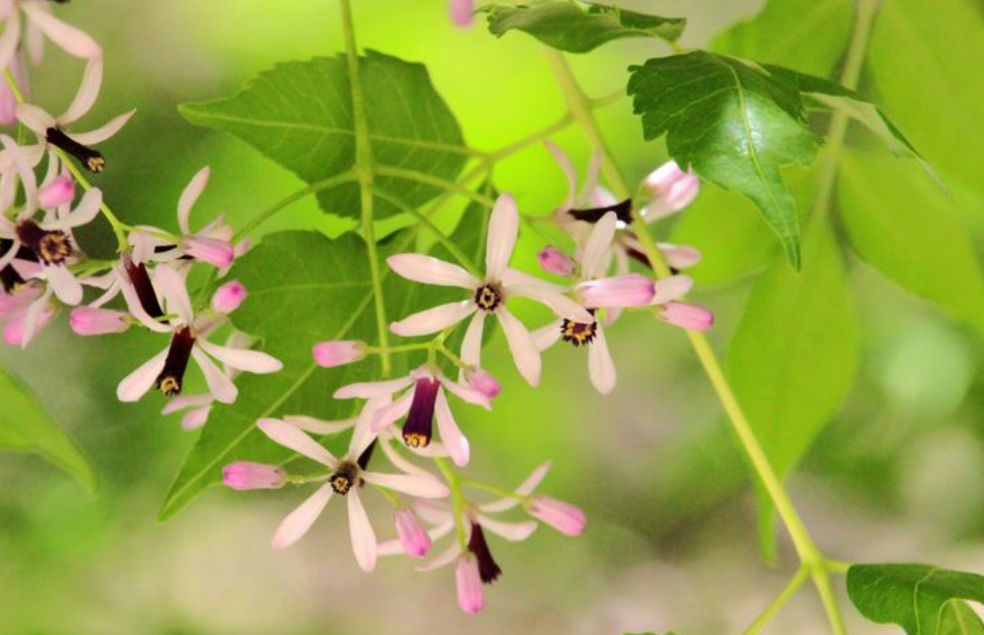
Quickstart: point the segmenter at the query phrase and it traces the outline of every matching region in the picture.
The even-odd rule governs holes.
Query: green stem
[[[372,150],[369,135],[364,94],[362,86],[352,12],[350,0],[340,0],[343,32],[347,58],[353,108],[353,118],[356,147],[356,159],[354,170],[359,182],[363,236],[366,243],[374,294],[377,329],[380,346],[385,350],[389,348],[389,336],[378,251],[373,224],[373,194],[374,174]],[[381,356],[383,377],[390,376],[392,368],[391,359],[387,351]]]
[[[464,498],[461,489],[461,483],[455,473],[445,459],[439,458],[434,458],[434,462],[445,478],[451,491],[452,507],[452,511],[454,518],[457,539],[463,551],[467,548],[467,532],[463,517],[464,505]]]
[[[340,174],[321,180],[291,194],[255,216],[238,231],[233,238],[232,243],[237,243],[248,235],[262,224],[290,205],[306,197],[351,181],[357,178],[354,171],[350,170]]]
[[[479,193],[474,192],[461,183],[448,181],[423,172],[408,169],[382,165],[375,165],[375,175],[399,178],[409,180],[439,188],[448,192],[460,195],[471,200],[490,207],[494,204],[494,200]]]
[[[776,614],[780,609],[799,589],[808,578],[810,574],[810,570],[804,566],[800,567],[783,590],[742,633],[742,635],[754,635],[760,631]]]
[[[462,485],[494,494],[503,498],[511,498],[524,501],[528,498],[511,491],[505,490],[501,488],[482,482],[469,479],[460,480]]]

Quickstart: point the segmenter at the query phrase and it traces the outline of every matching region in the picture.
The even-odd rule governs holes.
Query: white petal
[[[193,312],[185,281],[181,274],[168,265],[159,265],[154,272],[154,281],[165,300],[167,313],[177,315],[183,324],[190,325],[194,322]]]
[[[377,437],[377,431],[371,427],[376,413],[383,407],[390,404],[390,396],[376,397],[364,405],[356,421],[350,441],[347,455],[350,460],[357,460]]]
[[[481,527],[507,540],[516,542],[525,540],[537,529],[537,523],[533,521],[527,521],[516,523],[503,522],[492,519],[482,514],[478,515]]]
[[[369,429],[373,432],[378,432],[389,426],[407,415],[411,407],[414,391],[411,389],[394,402],[375,411],[374,416]]]
[[[537,330],[532,333],[532,338],[537,349],[542,352],[554,345],[560,338],[563,325],[563,320],[557,320]]]
[[[204,350],[227,366],[242,371],[260,374],[278,372],[283,368],[283,364],[278,360],[267,354],[259,351],[226,347],[217,345],[204,339],[199,339],[198,343]]]
[[[272,541],[272,547],[276,550],[281,550],[291,545],[301,538],[310,528],[321,513],[333,495],[332,485],[328,483],[321,487],[283,520],[276,531]]]
[[[522,285],[509,287],[507,292],[512,296],[526,297],[550,307],[558,316],[582,323],[591,323],[595,318],[582,306],[573,300],[542,285]]]
[[[386,395],[391,395],[411,385],[415,381],[410,375],[396,379],[379,382],[364,382],[349,384],[338,389],[333,396],[336,399],[348,399],[355,398],[368,399],[379,396]]]
[[[411,315],[390,325],[390,330],[399,336],[407,337],[430,334],[439,332],[461,321],[478,309],[471,299],[468,300],[441,305]]]
[[[551,466],[551,462],[547,461],[536,468],[530,474],[514,491],[518,498],[510,497],[501,499],[497,501],[479,506],[482,511],[487,512],[503,512],[518,506],[522,501],[522,497],[526,497],[530,495],[542,481],[547,474]]]
[[[394,449],[389,440],[381,438],[379,445],[388,459],[395,467],[404,472],[411,474],[428,474],[426,470],[406,459],[398,451]]]
[[[362,570],[368,572],[374,569],[376,561],[376,540],[374,532],[356,488],[352,488],[347,495],[348,503],[348,511],[351,540],[354,554],[359,565]]]
[[[577,177],[576,172],[569,157],[555,144],[549,141],[545,141],[544,145],[551,154],[556,162],[563,172],[568,183],[568,193],[566,198],[559,209],[564,210],[569,210],[573,208],[575,204],[575,197],[577,186]]]
[[[485,311],[476,311],[476,312],[469,324],[462,342],[460,353],[461,360],[466,364],[476,366],[480,364],[484,325],[486,315]]]
[[[607,263],[605,257],[610,247],[616,231],[617,215],[613,212],[607,212],[595,225],[586,244],[581,258],[582,270],[582,278],[586,280],[605,275],[604,267]]]
[[[282,420],[270,418],[258,420],[257,425],[270,439],[281,445],[297,452],[332,469],[338,465],[338,460],[326,449],[305,433],[296,427]]]
[[[455,561],[461,552],[459,543],[455,540],[447,549],[430,561],[426,563],[417,566],[416,570],[422,572],[430,571],[448,565]]]
[[[481,406],[487,410],[491,410],[491,403],[489,397],[479,391],[464,383],[453,381],[443,375],[439,375],[438,379],[441,383],[443,387],[457,397],[468,403]]]
[[[450,494],[447,486],[430,473],[400,474],[391,474],[372,472],[363,472],[362,476],[367,482],[402,493],[422,498],[444,498]]]
[[[210,392],[217,401],[229,404],[235,402],[238,396],[238,389],[230,378],[196,345],[192,349],[191,355],[197,363],[203,374]]]
[[[206,166],[199,171],[192,179],[183,191],[180,198],[177,211],[178,223],[180,229],[183,234],[188,235],[192,234],[189,221],[190,213],[192,208],[206,187],[210,176],[210,168]]]
[[[420,254],[399,254],[387,258],[387,264],[399,275],[407,279],[422,283],[443,286],[450,286],[475,289],[482,283],[465,270],[459,266],[433,257]]]
[[[53,311],[49,306],[52,290],[48,289],[39,299],[29,305],[24,322],[21,346],[25,350],[32,340],[34,336],[47,322],[46,317],[50,319]]]
[[[693,285],[693,280],[690,276],[684,275],[674,275],[669,277],[660,279],[655,282],[655,293],[653,304],[663,304],[680,298],[688,293],[691,289]]]
[[[102,81],[104,64],[102,57],[96,57],[87,62],[79,90],[68,109],[59,119],[60,125],[66,125],[76,121],[86,114],[91,108],[98,96]]]
[[[65,218],[51,222],[44,222],[44,228],[48,230],[64,230],[79,227],[87,224],[93,220],[99,213],[102,202],[102,193],[97,187],[86,191],[77,207]]]
[[[289,424],[308,432],[320,435],[325,435],[336,434],[354,427],[357,418],[352,418],[336,421],[328,421],[306,416],[295,415],[283,416],[283,420]]]
[[[150,317],[148,313],[144,310],[134,287],[128,275],[121,266],[114,269],[122,293],[126,302],[129,312],[133,316],[145,326],[154,331],[163,333],[171,331],[171,327]]]
[[[37,208],[37,184],[34,170],[22,148],[7,135],[3,135],[0,140],[12,159],[23,184],[27,200],[25,210],[19,215],[22,218],[31,216]]]
[[[162,415],[166,415],[186,409],[190,408],[199,407],[211,404],[214,400],[210,394],[185,395],[180,395],[171,399],[164,407],[161,412]]]
[[[508,193],[503,193],[498,198],[492,211],[489,222],[487,241],[486,266],[486,280],[491,281],[499,281],[506,269],[511,258],[518,235],[519,223],[518,209],[514,198]]]
[[[583,205],[589,205],[593,207],[603,207],[608,205],[608,203],[603,203],[599,205],[594,205],[593,200],[597,194],[602,155],[600,150],[596,148],[591,155],[587,172],[585,176],[585,180],[580,191],[575,199],[575,205],[579,207]]]
[[[35,25],[53,42],[68,53],[76,57],[87,59],[103,55],[101,47],[85,33],[63,22],[32,2],[18,2],[19,6],[30,18]]]
[[[58,298],[65,304],[71,306],[79,305],[83,298],[83,291],[82,286],[72,273],[63,265],[49,265],[43,267],[44,274],[50,286],[54,291]]]
[[[506,336],[508,345],[518,370],[531,386],[535,386],[539,384],[541,369],[541,362],[540,355],[533,342],[529,333],[523,324],[504,307],[499,307],[495,312]]]
[[[169,349],[165,349],[142,365],[121,381],[117,388],[117,397],[122,402],[133,402],[137,401],[152,388],[164,368],[165,362]]]
[[[107,140],[119,132],[134,114],[137,111],[135,109],[111,119],[108,123],[101,127],[86,133],[67,133],[69,137],[81,144],[88,146],[95,145]]]
[[[465,467],[469,461],[469,442],[463,434],[455,421],[443,390],[439,390],[435,406],[435,412],[440,436],[454,463],[459,467]]]
[[[603,330],[598,324],[595,340],[589,344],[588,359],[590,379],[597,390],[603,395],[607,395],[614,389],[616,382],[616,372]]]
[[[551,283],[534,276],[510,267],[503,273],[501,280],[503,287],[523,286],[527,285],[536,286],[541,286],[559,293],[565,292],[567,288],[563,286]]]
[[[12,11],[9,16],[4,18],[7,22],[6,27],[2,36],[0,36],[0,68],[6,69],[9,68],[16,52],[20,37],[20,24],[19,13]]]
[[[48,113],[39,107],[29,104],[19,104],[16,110],[17,117],[19,121],[42,138],[45,137],[46,130],[56,125],[55,119]]]

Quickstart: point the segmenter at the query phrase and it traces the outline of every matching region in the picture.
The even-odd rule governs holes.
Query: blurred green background
[[[154,521],[163,496],[195,436],[181,431],[176,417],[162,418],[157,394],[133,406],[115,400],[115,383],[154,351],[157,343],[135,331],[115,338],[79,340],[60,319],[26,353],[4,347],[0,362],[27,382],[91,458],[101,481],[95,497],[43,460],[28,455],[0,454],[0,634],[146,634],[565,633],[588,635],[674,629],[682,635],[738,633],[783,585],[796,557],[784,542],[774,570],[759,561],[754,502],[744,466],[682,333],[635,314],[608,335],[620,374],[615,394],[603,399],[591,391],[582,352],[560,347],[546,354],[543,386],[535,392],[519,381],[500,341],[488,348],[488,366],[506,385],[492,415],[461,411],[474,451],[471,473],[509,486],[547,457],[555,466],[542,490],[583,506],[591,519],[587,535],[575,541],[541,527],[528,544],[492,544],[505,576],[487,592],[487,611],[473,619],[457,611],[451,570],[417,575],[407,561],[385,560],[370,577],[359,572],[349,549],[344,510],[333,504],[305,540],[283,554],[272,554],[267,543],[280,518],[300,500],[300,493],[244,494],[213,489],[165,525]],[[858,380],[844,409],[826,429],[788,485],[819,541],[831,555],[850,561],[925,561],[967,570],[984,570],[984,383],[981,338],[853,258],[848,264],[861,323],[862,357]],[[127,222],[170,225],[180,190],[201,165],[213,166],[212,184],[199,205],[196,227],[221,210],[238,224],[303,184],[232,137],[193,128],[177,115],[176,104],[231,94],[252,76],[280,61],[334,53],[341,48],[337,12],[326,0],[173,0],[167,3],[81,0],[55,10],[102,42],[107,54],[106,84],[91,122],[136,106],[139,114],[103,149],[112,167],[97,179],[113,209]],[[491,150],[553,122],[564,110],[538,44],[516,33],[496,42],[479,24],[467,31],[450,26],[442,0],[357,0],[360,45],[427,64],[435,84],[458,116],[470,145]],[[984,69],[967,63],[984,47],[984,4],[974,0],[947,0],[936,20],[889,26],[923,35],[938,66],[924,86],[908,86],[906,51],[872,50],[886,60],[898,54],[899,78],[863,88],[878,96],[952,185],[960,218],[974,229],[984,227],[984,207],[980,206],[984,111]],[[698,267],[698,300],[713,307],[719,317],[711,338],[723,349],[737,322],[754,273],[734,280],[730,272],[756,269],[756,254],[774,249],[765,230]],[[563,197],[564,182],[543,147],[533,147],[496,169],[497,186],[514,192],[527,214],[547,214]],[[705,46],[718,31],[757,12],[759,0],[640,1],[623,6],[691,18],[684,46]],[[668,52],[659,41],[616,42],[572,63],[591,92],[604,95],[624,85],[626,65]],[[666,158],[661,144],[645,144],[627,99],[599,113],[620,165],[635,180]],[[46,64],[32,73],[36,100],[56,106],[70,102],[82,68],[49,47]],[[827,632],[817,597],[805,591],[764,632],[791,635]],[[350,225],[322,214],[309,199],[273,220],[262,231],[301,227],[337,235]],[[740,197],[708,187],[690,213],[711,224],[717,216],[755,214]],[[583,169],[590,149],[573,128],[555,138]],[[100,225],[79,237],[94,255],[111,255],[111,236]],[[892,632],[863,622],[844,600],[851,633]],[[792,66],[798,51],[824,34],[809,30],[788,43]],[[522,247],[527,267],[543,239],[528,233]],[[727,227],[706,233],[718,244],[732,239]],[[384,509],[378,509],[380,534],[389,523]],[[751,262],[729,269],[728,258]]]

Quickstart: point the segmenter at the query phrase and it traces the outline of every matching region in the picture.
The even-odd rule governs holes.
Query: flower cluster
[[[703,331],[712,324],[709,310],[680,300],[692,287],[692,279],[679,273],[655,281],[651,272],[633,271],[631,261],[650,267],[632,230],[632,201],[619,202],[598,183],[597,159],[593,160],[585,185],[578,194],[575,173],[570,161],[556,146],[548,145],[569,180],[569,195],[551,219],[569,234],[573,246],[569,253],[555,246],[546,246],[537,257],[544,271],[564,280],[560,283],[550,282],[510,266],[522,219],[515,200],[508,192],[499,196],[489,216],[484,273],[471,273],[465,266],[417,253],[396,254],[386,260],[392,271],[411,282],[462,289],[461,299],[413,313],[390,324],[390,331],[402,337],[436,336],[421,347],[432,352],[429,361],[400,378],[356,383],[341,387],[333,394],[337,400],[359,400],[357,417],[340,421],[326,421],[302,415],[260,420],[256,425],[272,440],[320,465],[314,473],[289,474],[283,466],[239,461],[225,467],[224,481],[237,490],[280,488],[287,484],[319,484],[314,493],[285,518],[273,536],[274,549],[285,548],[306,533],[334,494],[346,497],[353,551],[360,568],[371,571],[379,556],[400,555],[415,559],[427,558],[436,542],[450,536],[450,545],[416,568],[425,572],[454,563],[459,607],[472,614],[484,606],[483,586],[494,582],[502,572],[492,555],[489,535],[517,542],[530,537],[540,521],[571,537],[582,533],[587,518],[577,507],[533,492],[547,474],[548,465],[541,466],[515,490],[503,490],[488,484],[461,480],[445,457],[460,469],[468,464],[472,452],[452,409],[466,403],[490,409],[502,386],[480,366],[486,319],[497,320],[519,374],[534,387],[542,377],[541,352],[561,341],[587,350],[589,377],[599,393],[609,393],[616,385],[616,371],[604,334],[625,310],[646,310],[672,325]],[[685,208],[697,194],[698,180],[671,162],[657,169],[642,185],[647,203],[637,213],[649,223]],[[357,362],[380,349],[355,341],[327,341],[314,344],[313,359],[326,369]],[[361,490],[367,485],[381,493],[392,509],[393,539],[379,541],[363,505]],[[509,307],[514,298],[526,298],[544,306],[555,318],[531,331]],[[659,250],[675,272],[693,265],[701,258],[693,248],[660,243]],[[310,436],[334,435],[351,430],[346,456],[337,458]],[[457,354],[443,345],[448,333],[464,325],[465,331]],[[499,494],[498,500],[477,503],[464,495],[467,488]],[[495,517],[520,506],[532,518],[516,522]],[[457,371],[457,378],[447,376],[435,356],[441,353]],[[420,464],[431,459],[441,476]],[[389,464],[385,471],[375,471],[380,459]]]

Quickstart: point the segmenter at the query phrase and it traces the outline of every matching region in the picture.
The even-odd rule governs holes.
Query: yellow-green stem
[[[801,565],[782,592],[769,604],[743,632],[742,635],[754,635],[760,631],[776,614],[781,608],[799,589],[802,585],[810,576],[810,570],[806,567]]]
[[[465,502],[461,488],[461,483],[457,475],[450,466],[447,461],[441,458],[434,459],[436,465],[445,478],[451,491],[452,511],[455,523],[456,537],[463,551],[467,546],[467,531],[464,521],[463,515]]]

